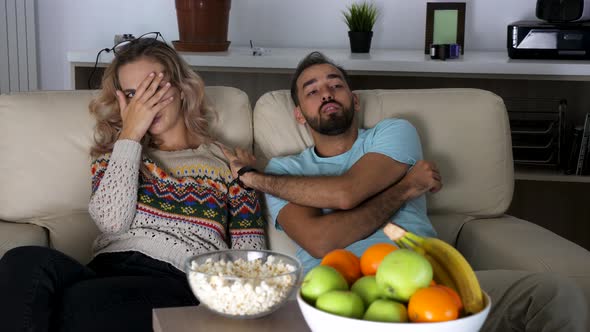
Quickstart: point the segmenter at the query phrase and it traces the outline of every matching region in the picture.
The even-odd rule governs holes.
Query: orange
[[[384,257],[388,254],[397,249],[395,245],[388,243],[378,243],[372,245],[365,250],[360,259],[360,264],[363,275],[375,275],[378,267],[381,263]]]
[[[421,288],[413,294],[410,298],[408,306],[408,316],[411,322],[439,322],[453,320],[459,318],[459,308],[451,293],[439,286],[433,286],[431,287]]]
[[[360,260],[355,254],[350,251],[343,249],[335,249],[324,256],[321,262],[321,265],[327,265],[332,267],[339,271],[345,278],[350,286],[358,279],[362,276],[360,265]]]
[[[449,293],[453,298],[453,299],[458,307],[459,312],[461,312],[463,309],[463,304],[461,299],[458,293],[454,289],[444,285],[438,284],[434,287],[439,287],[443,289]]]

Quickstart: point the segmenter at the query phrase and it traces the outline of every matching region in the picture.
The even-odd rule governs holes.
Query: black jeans
[[[98,255],[86,266],[58,251],[44,247],[30,247],[17,247],[9,251],[0,260],[0,330],[9,331],[152,331],[152,308],[194,305],[198,303],[191,291],[184,273],[171,265],[151,258],[138,252],[107,253]]]

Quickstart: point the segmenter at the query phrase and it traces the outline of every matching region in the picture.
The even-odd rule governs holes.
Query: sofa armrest
[[[572,276],[581,275],[590,276],[590,252],[568,240],[544,228],[524,220],[507,215],[502,217],[485,219],[474,219],[465,223],[458,237],[456,246],[473,266],[476,270],[495,269],[516,269],[532,271],[550,271],[559,272],[565,275]]]
[[[485,219],[476,219],[469,221],[464,224],[457,240],[457,247],[470,263],[475,270],[503,269],[524,270],[538,272],[548,271],[558,273],[574,280],[582,289],[590,304],[590,251],[544,228],[524,220],[506,215],[502,217]]]

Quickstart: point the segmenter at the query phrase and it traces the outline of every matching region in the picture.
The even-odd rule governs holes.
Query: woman
[[[265,245],[260,205],[255,192],[241,187],[233,177],[221,151],[209,134],[207,119],[212,111],[205,103],[204,83],[177,54],[170,46],[154,39],[137,39],[120,50],[104,74],[100,95],[90,104],[90,110],[97,120],[95,140],[91,153],[96,159],[92,165],[92,194],[88,210],[101,232],[94,244],[94,258],[86,267],[57,251],[42,247],[20,247],[7,252],[0,262],[0,293],[2,297],[2,329],[9,331],[44,331],[48,330],[85,331],[151,331],[151,309],[159,307],[194,305],[198,303],[190,290],[183,270],[186,259],[192,255],[209,251],[230,248],[250,248],[263,249]]]

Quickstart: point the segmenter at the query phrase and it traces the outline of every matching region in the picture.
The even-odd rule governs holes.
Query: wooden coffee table
[[[210,331],[263,332],[267,331],[296,332],[308,332],[310,329],[305,322],[297,303],[296,300],[290,300],[273,313],[267,316],[255,319],[232,319],[224,317],[210,311],[203,306],[196,306],[169,308],[153,309],[153,328],[155,332],[189,332]]]

